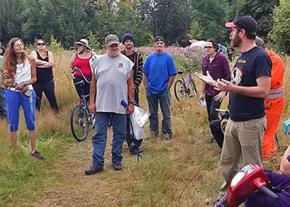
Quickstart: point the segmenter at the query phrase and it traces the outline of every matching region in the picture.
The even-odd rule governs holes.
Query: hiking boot
[[[44,157],[40,152],[36,151],[32,153],[31,154],[32,157],[37,159],[40,160],[44,160],[45,158]]]
[[[120,163],[113,163],[112,166],[115,171],[119,171],[122,170],[122,164]]]
[[[172,137],[172,135],[167,133],[163,135],[163,136],[165,140],[170,140]]]
[[[85,171],[85,175],[93,175],[99,173],[103,171],[103,168],[99,168],[92,166],[86,170]]]

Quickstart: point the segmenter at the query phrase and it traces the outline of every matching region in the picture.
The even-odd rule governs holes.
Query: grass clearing
[[[78,100],[67,70],[69,59],[71,52],[63,51],[56,54],[57,64],[55,68],[55,76],[58,102],[63,111],[57,116],[52,115],[45,100],[42,108],[42,112],[37,114],[37,132],[39,139],[38,145],[39,149],[47,157],[43,163],[31,158],[29,154],[29,142],[22,116],[19,133],[19,146],[17,152],[13,157],[10,153],[10,143],[8,139],[7,125],[4,121],[0,123],[0,206],[14,207],[23,206],[85,206],[131,206],[135,207],[160,206],[205,206],[206,199],[216,197],[218,188],[222,182],[219,164],[220,150],[215,143],[209,144],[211,137],[206,116],[206,109],[199,105],[197,97],[193,97],[180,103],[176,101],[172,90],[172,122],[174,137],[169,141],[149,137],[142,145],[145,154],[138,163],[135,157],[128,155],[127,148],[124,144],[123,170],[119,172],[112,170],[110,158],[111,138],[111,132],[109,131],[105,160],[105,169],[103,173],[90,177],[84,176],[84,170],[91,164],[91,146],[90,137],[83,143],[74,142],[70,133],[69,122],[70,111]],[[275,170],[279,167],[279,155],[284,151],[286,145],[290,143],[283,134],[280,126],[278,134],[282,147],[277,154],[266,164],[268,168]],[[140,91],[140,103],[147,110],[147,103],[143,86]],[[285,88],[289,88],[289,64],[286,60]],[[288,101],[290,97],[286,89],[286,107],[283,119],[287,118]],[[146,130],[149,135],[148,124],[147,122]],[[199,89],[200,82],[196,81]]]

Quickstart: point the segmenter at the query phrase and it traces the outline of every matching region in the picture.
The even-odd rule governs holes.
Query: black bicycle
[[[84,94],[84,91],[82,92],[80,104],[76,105],[73,109],[70,116],[70,121],[71,131],[74,138],[79,142],[83,141],[87,138],[89,131],[90,127],[92,130],[95,126],[95,114],[90,112],[88,106],[87,100],[86,98],[90,95],[88,94]],[[80,71],[81,74],[83,78],[84,79],[73,83],[77,86],[80,85],[81,87],[78,88],[83,88],[82,86],[84,86],[85,82],[89,83],[90,85],[90,82],[84,75],[80,69],[76,67],[73,68],[72,76],[74,80],[76,71]]]
[[[194,95],[198,96],[198,94],[195,82],[190,72],[189,72],[185,79],[182,75],[181,79],[177,80],[174,84],[174,93],[177,100],[178,101],[179,101],[184,98],[188,97],[192,97]],[[180,70],[178,70],[178,74],[182,74],[184,73],[184,69]],[[191,71],[192,67],[193,68],[197,66],[194,66],[187,69],[185,70],[187,71]]]

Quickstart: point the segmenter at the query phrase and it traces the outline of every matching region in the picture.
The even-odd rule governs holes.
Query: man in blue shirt
[[[8,118],[7,117],[7,113],[6,104],[4,96],[5,91],[3,87],[2,89],[2,62],[3,58],[0,54],[0,119]]]
[[[157,36],[154,41],[155,52],[149,55],[145,62],[144,67],[144,85],[146,89],[146,97],[148,102],[150,115],[149,119],[150,121],[150,128],[152,135],[157,137],[159,134],[158,125],[158,103],[159,103],[163,115],[162,126],[162,132],[165,140],[170,140],[172,137],[171,123],[170,110],[170,89],[174,81],[177,72],[175,64],[173,58],[170,54],[165,51],[166,49],[165,40],[162,36]]]

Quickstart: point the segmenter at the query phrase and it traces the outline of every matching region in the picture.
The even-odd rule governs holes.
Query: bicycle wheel
[[[80,142],[85,140],[87,137],[89,130],[89,125],[87,117],[84,108],[80,105],[76,105],[78,106],[75,106],[71,113],[70,121],[71,131],[75,139]]]
[[[191,89],[190,94],[192,92],[197,96],[198,95],[196,86],[194,80],[192,80],[190,86],[191,84]]]
[[[182,80],[177,80],[174,85],[174,93],[177,100],[178,101],[179,101],[184,97],[188,94],[187,93],[185,90],[184,85]]]

